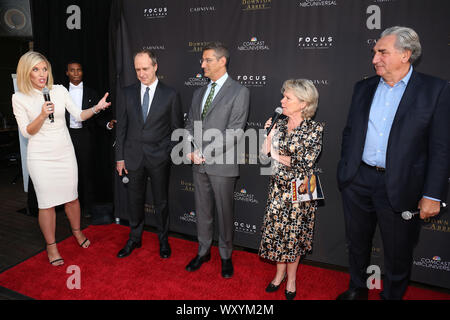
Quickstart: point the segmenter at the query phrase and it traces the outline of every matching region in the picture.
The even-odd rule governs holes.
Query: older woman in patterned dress
[[[273,292],[279,289],[282,282],[287,279],[285,293],[286,299],[293,300],[296,294],[296,275],[300,257],[311,251],[315,216],[317,205],[316,201],[292,203],[291,182],[296,177],[303,179],[312,175],[315,169],[315,164],[322,147],[322,140],[323,124],[312,120],[317,108],[318,100],[318,93],[313,83],[308,79],[286,80],[281,91],[283,95],[281,102],[285,118],[279,120],[263,144],[262,151],[262,156],[269,156],[273,158],[268,198],[262,230],[262,237],[259,250],[259,256],[277,263],[276,275],[266,288],[266,292]],[[265,124],[265,129],[271,125],[271,118]]]

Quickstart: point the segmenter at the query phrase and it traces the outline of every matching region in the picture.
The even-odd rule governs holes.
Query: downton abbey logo
[[[158,18],[164,18],[167,16],[168,12],[168,11],[167,7],[155,7],[153,8],[145,8],[144,11],[144,17],[149,19]]]
[[[213,42],[209,41],[189,41],[188,44],[188,48],[189,46],[188,52],[193,53],[200,53],[204,50],[202,49],[206,47]]]
[[[241,0],[242,10],[244,11],[248,11],[263,10],[270,9],[271,7],[272,0]]]

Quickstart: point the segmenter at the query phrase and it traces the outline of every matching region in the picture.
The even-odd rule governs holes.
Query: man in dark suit
[[[228,76],[227,69],[229,58],[229,52],[221,43],[215,43],[203,49],[201,64],[205,76],[212,80],[208,85],[198,89],[194,92],[186,126],[187,131],[195,140],[198,147],[204,150],[196,150],[186,156],[193,162],[193,178],[195,189],[195,203],[197,219],[197,233],[199,245],[197,255],[186,267],[186,271],[196,271],[202,264],[210,259],[210,247],[212,243],[214,228],[213,224],[215,207],[217,211],[219,230],[219,250],[222,261],[222,269],[221,273],[224,278],[232,277],[234,270],[232,263],[234,202],[234,190],[239,168],[236,158],[235,137],[232,133],[245,128],[249,110],[249,90]],[[203,141],[202,134],[197,132],[198,125],[206,136],[209,129],[222,134],[221,139],[213,139],[213,141]],[[235,160],[230,163],[229,159]]]
[[[82,214],[89,218],[94,199],[94,170],[95,165],[94,148],[96,126],[111,130],[114,125],[114,120],[105,120],[109,116],[110,118],[110,110],[82,122],[76,121],[66,110],[66,123],[73,143],[78,165],[78,190]],[[67,67],[66,74],[69,80],[67,88],[76,105],[82,110],[90,108],[100,99],[96,91],[84,85],[82,64],[75,59],[67,63]]]
[[[140,247],[145,218],[145,200],[147,180],[150,179],[154,205],[158,222],[157,228],[160,245],[160,257],[169,259],[171,251],[168,239],[169,220],[168,205],[168,194],[170,159],[171,150],[174,144],[171,140],[172,131],[183,126],[183,116],[179,96],[175,90],[158,80],[156,74],[158,67],[156,55],[147,49],[137,53],[134,58],[134,65],[139,82],[124,89],[117,106],[116,168],[120,176],[125,172],[130,180],[127,186],[129,213],[130,235],[125,247],[119,251],[118,258],[126,257],[136,248]]]
[[[420,55],[421,49],[418,35],[412,29],[404,27],[393,27],[384,31],[373,49],[373,65],[378,75],[356,83],[346,126],[343,132],[342,149],[337,175],[339,187],[342,193],[349,259],[350,283],[347,291],[339,295],[338,299],[368,299],[367,271],[370,261],[373,234],[378,223],[383,241],[385,266],[382,299],[401,299],[407,287],[410,275],[414,246],[418,239],[420,227],[419,215],[408,221],[401,218],[401,212],[408,210],[420,209],[420,219],[436,216],[440,210],[440,202],[445,200],[447,194],[449,170],[449,118],[450,90],[446,81],[414,71],[412,65]]]

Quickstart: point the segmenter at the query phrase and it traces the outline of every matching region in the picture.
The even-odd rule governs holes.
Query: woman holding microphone
[[[72,100],[67,90],[61,85],[54,85],[51,66],[48,60],[40,53],[29,51],[20,58],[17,68],[17,82],[19,91],[12,96],[13,111],[21,134],[28,139],[27,156],[27,164],[29,173],[34,185],[38,202],[39,212],[38,218],[40,227],[47,244],[47,251],[49,262],[54,266],[62,265],[64,261],[58,251],[55,239],[56,219],[55,206],[63,204],[75,238],[78,244],[84,248],[89,247],[90,242],[84,235],[80,228],[80,207],[77,191],[77,164],[71,139],[66,125],[65,114],[66,108],[79,122],[87,119],[111,105],[106,100],[108,93],[95,105],[91,109],[82,110],[78,109]],[[43,91],[48,88],[51,101],[45,101]]]

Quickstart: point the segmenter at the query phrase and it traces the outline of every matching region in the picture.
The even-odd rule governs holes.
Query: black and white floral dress
[[[294,262],[298,256],[304,255],[312,250],[312,244],[315,214],[317,207],[317,201],[312,201],[296,203],[292,203],[291,192],[291,181],[295,178],[309,176],[315,171],[316,167],[315,163],[322,149],[322,142],[323,124],[312,120],[305,120],[297,127],[288,133],[286,119],[278,120],[277,129],[272,140],[273,147],[279,150],[280,155],[289,156],[291,160],[291,168],[276,161],[272,161],[272,174],[270,178],[268,197],[262,229],[262,237],[259,250],[259,256],[277,262]]]

